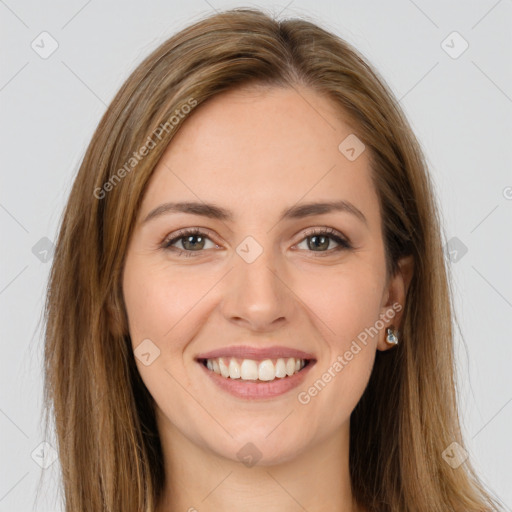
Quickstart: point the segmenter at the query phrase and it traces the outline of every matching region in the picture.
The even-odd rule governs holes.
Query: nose
[[[293,310],[294,295],[286,281],[283,270],[277,269],[270,250],[264,250],[256,260],[249,263],[242,258],[236,257],[234,268],[228,274],[225,284],[225,291],[222,312],[227,320],[253,331],[266,332],[281,327],[290,321]]]

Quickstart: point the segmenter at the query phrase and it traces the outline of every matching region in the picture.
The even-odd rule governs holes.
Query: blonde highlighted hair
[[[480,483],[468,460],[455,470],[443,460],[443,452],[453,441],[464,447],[460,429],[454,380],[453,321],[450,288],[443,254],[440,223],[425,159],[409,124],[385,82],[350,44],[303,18],[278,21],[258,9],[234,9],[204,18],[171,37],[148,56],[124,83],[100,121],[81,164],[62,219],[49,282],[45,311],[45,397],[47,430],[50,415],[54,420],[62,473],[66,511],[153,512],[163,491],[164,471],[162,452],[155,420],[153,399],[138,374],[130,341],[121,285],[124,258],[145,188],[158,161],[186,116],[177,116],[171,130],[160,130],[191,99],[199,105],[223,91],[250,84],[274,87],[306,87],[334,101],[343,120],[349,123],[370,154],[372,179],[379,196],[388,275],[396,273],[399,257],[413,255],[414,273],[408,290],[401,328],[401,342],[393,351],[378,352],[367,389],[351,415],[350,468],[353,491],[358,502],[371,511],[465,511],[501,510],[499,503]],[[160,139],[134,167],[114,181],[114,177],[159,128]],[[98,198],[108,181],[113,185]]]

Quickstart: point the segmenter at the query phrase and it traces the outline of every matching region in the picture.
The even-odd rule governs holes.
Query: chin
[[[247,467],[260,466],[273,466],[288,462],[295,459],[302,450],[302,446],[288,444],[284,447],[281,438],[277,436],[273,439],[264,439],[269,432],[268,428],[264,435],[257,435],[251,436],[246,430],[245,435],[231,439],[227,442],[228,446],[224,446],[219,451],[219,445],[211,446],[212,451],[216,452],[220,456],[234,462],[241,463]]]

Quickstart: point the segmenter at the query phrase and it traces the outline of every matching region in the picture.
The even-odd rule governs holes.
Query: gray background
[[[144,2],[112,0],[32,1],[0,0],[1,65],[0,80],[2,163],[0,198],[0,221],[2,232],[0,284],[1,331],[0,386],[0,511],[61,511],[57,501],[59,462],[52,463],[53,448],[40,445],[44,440],[41,425],[41,315],[45,288],[59,219],[80,161],[94,129],[110,100],[137,63],[166,38],[207,12],[243,5],[267,8],[283,17],[306,16],[351,42],[377,68],[398,98],[424,149],[434,179],[441,208],[460,330],[456,338],[464,430],[472,460],[485,480],[509,507],[512,503],[512,443],[508,426],[512,424],[511,327],[512,310],[511,241],[512,195],[512,50],[512,0],[462,1],[391,0],[386,2],[340,1],[333,3],[306,0],[248,3],[202,0]],[[40,54],[52,49],[50,36],[39,36],[45,30],[58,44],[56,51],[45,59]],[[35,504],[35,493],[41,471],[45,477],[39,500]],[[470,47],[459,55],[466,40]],[[44,471],[36,461],[49,465]]]

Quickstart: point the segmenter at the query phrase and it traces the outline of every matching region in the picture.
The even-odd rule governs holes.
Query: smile
[[[211,371],[227,379],[239,379],[247,381],[254,381],[267,382],[290,377],[303,369],[311,361],[292,357],[288,358],[267,359],[260,361],[252,359],[242,359],[231,357],[217,357],[219,358],[205,359],[201,362]]]
[[[275,361],[267,359],[261,361],[246,359],[240,360],[232,359],[226,362],[227,358],[201,359],[197,361],[199,367],[208,379],[219,389],[236,398],[248,400],[260,400],[271,399],[287,393],[301,385],[316,362],[316,359],[306,360],[291,358],[279,358]],[[286,375],[282,377],[283,371],[283,363]],[[224,374],[221,373],[221,367]]]

